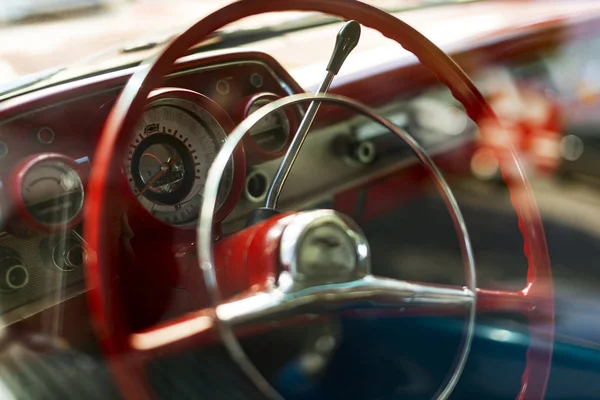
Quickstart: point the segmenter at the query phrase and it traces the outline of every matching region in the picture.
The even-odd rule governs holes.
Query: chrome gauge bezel
[[[298,127],[299,108],[295,107],[289,107],[278,111],[269,117],[279,119],[279,124],[268,129],[263,129],[258,132],[250,132],[248,136],[244,138],[244,145],[248,151],[248,156],[251,163],[259,163],[275,159],[283,156],[286,152]],[[261,108],[281,98],[279,95],[268,92],[262,92],[247,97],[243,101],[244,106],[238,119],[243,120],[251,114]],[[276,135],[277,146],[273,147],[272,145],[266,146],[260,142],[259,137],[266,134],[268,137],[270,131],[271,143],[273,139],[272,135]],[[265,120],[263,123],[269,125]],[[257,126],[261,126],[260,122]]]
[[[166,94],[150,101],[146,107],[139,123],[131,136],[125,158],[124,171],[130,189],[142,207],[156,219],[171,226],[182,227],[193,227],[199,211],[204,190],[204,184],[208,171],[218,152],[227,139],[226,129],[213,113],[215,104],[205,103],[201,104],[193,98],[182,98],[179,91],[175,91],[172,95]],[[141,158],[149,148],[156,145],[171,149],[175,156],[170,159],[173,165],[168,165],[170,160],[158,160],[155,167],[167,169],[170,176],[174,173],[180,174],[173,180],[173,185],[167,182],[168,191],[156,191],[156,183],[147,188],[150,178],[142,176]],[[227,175],[219,191],[217,214],[223,208],[232,191],[236,166],[232,157],[227,168]],[[182,93],[193,93],[193,97],[202,95],[181,89]],[[203,101],[211,100],[202,97]]]

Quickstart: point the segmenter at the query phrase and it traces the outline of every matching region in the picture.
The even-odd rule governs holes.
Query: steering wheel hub
[[[294,216],[292,222],[284,229],[280,242],[280,262],[284,270],[294,282],[294,289],[308,285],[346,282],[361,278],[370,272],[370,258],[368,244],[358,226],[347,217],[330,210],[320,210],[298,214]],[[289,279],[282,278],[286,283]]]

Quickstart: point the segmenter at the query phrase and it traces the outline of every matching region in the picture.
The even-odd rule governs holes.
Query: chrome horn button
[[[285,228],[280,241],[280,263],[283,270],[279,279],[279,288],[285,292],[291,292],[311,286],[354,281],[366,276],[370,271],[370,256],[368,244],[358,225],[348,217],[332,210],[319,210],[301,213],[295,216],[289,225]]]

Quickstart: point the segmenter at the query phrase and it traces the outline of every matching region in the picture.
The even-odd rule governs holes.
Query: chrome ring
[[[475,295],[470,305],[466,329],[459,346],[459,350],[451,371],[434,396],[440,399],[447,399],[455,387],[462,373],[468,357],[474,332],[476,305],[476,280],[475,263],[471,244],[464,219],[452,191],[438,168],[422,146],[406,132],[396,126],[390,121],[366,106],[350,98],[334,95],[296,94],[274,101],[253,112],[233,130],[209,169],[197,229],[197,252],[201,271],[204,277],[212,305],[216,307],[222,302],[222,296],[218,286],[214,264],[213,241],[213,219],[220,180],[228,162],[237,146],[252,127],[265,117],[287,106],[318,101],[343,106],[374,120],[395,133],[409,145],[436,184],[439,193],[442,197],[451,216],[458,235],[465,271],[467,288]],[[266,380],[249,359],[235,336],[229,323],[217,317],[216,321],[220,337],[231,357],[261,391],[270,399],[282,399],[281,395]]]

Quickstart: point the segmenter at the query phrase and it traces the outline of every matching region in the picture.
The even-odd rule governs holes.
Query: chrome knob
[[[0,291],[5,292],[13,292],[26,286],[29,281],[29,275],[28,271],[21,260],[14,256],[9,256],[0,260]]]
[[[87,251],[81,241],[74,237],[71,236],[59,241],[54,248],[52,254],[53,263],[59,270],[67,272],[80,268],[83,266],[87,258]]]

